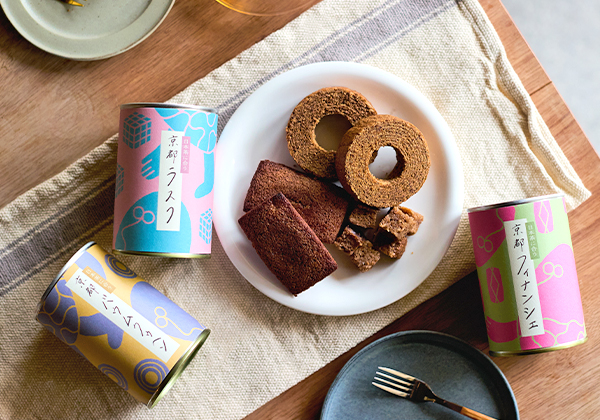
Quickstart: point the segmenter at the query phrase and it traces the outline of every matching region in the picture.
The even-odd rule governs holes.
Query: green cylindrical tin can
[[[496,356],[518,355],[556,350],[584,343],[587,337],[564,196],[559,194],[467,209],[469,218],[491,355]]]

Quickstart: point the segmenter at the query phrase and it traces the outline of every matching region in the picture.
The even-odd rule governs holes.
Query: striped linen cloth
[[[118,419],[240,419],[424,301],[440,292],[475,268],[466,214],[462,218],[454,243],[436,270],[415,291],[392,305],[370,313],[349,317],[323,317],[298,312],[272,301],[253,288],[234,268],[215,235],[211,260],[195,261],[122,257],[122,261],[213,331],[209,340],[166,397],[151,412],[45,330],[33,318],[39,297],[70,256],[85,242],[93,239],[106,249],[111,249],[117,140],[115,135],[62,173],[31,190],[0,211],[0,419],[57,418]],[[464,207],[561,192],[565,194],[569,210],[579,205],[590,195],[556,143],[508,61],[499,39],[477,0],[379,0],[359,1],[325,0],[284,27],[178,94],[171,102],[217,107],[220,115],[220,130],[243,100],[265,82],[297,66],[322,61],[351,61],[369,64],[395,74],[419,89],[437,108],[451,128],[461,153],[465,185]]]

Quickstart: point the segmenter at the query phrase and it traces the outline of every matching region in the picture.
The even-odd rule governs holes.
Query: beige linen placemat
[[[117,145],[115,136],[57,176],[29,191],[0,212],[0,419],[82,418],[165,419],[181,418],[236,419],[243,417],[420,303],[443,290],[475,268],[467,221],[465,214],[449,252],[431,276],[409,296],[379,311],[351,317],[323,317],[297,312],[268,299],[246,282],[232,265],[215,237],[212,259],[205,261],[123,258],[126,264],[213,331],[205,346],[167,396],[150,412],[34,321],[35,306],[44,290],[65,262],[82,244],[93,239],[110,250]],[[356,61],[382,68],[408,81],[432,101],[452,129],[461,153],[465,184],[465,207],[564,191],[569,210],[590,196],[557,144],[510,65],[495,31],[476,0],[377,0],[353,2],[326,0],[176,96],[173,101],[219,108],[221,124],[225,123],[239,104],[261,84],[291,68],[318,61]]]

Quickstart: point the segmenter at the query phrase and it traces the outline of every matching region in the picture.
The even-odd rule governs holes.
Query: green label
[[[527,222],[526,225],[527,236],[529,245],[530,255],[531,259],[538,259],[540,258],[536,232],[536,226],[535,222]]]

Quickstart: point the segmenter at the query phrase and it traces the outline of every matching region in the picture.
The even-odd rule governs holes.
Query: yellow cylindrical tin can
[[[94,242],[89,242],[70,259],[47,289],[38,304],[36,319],[47,329],[100,370],[139,401],[151,408],[161,399],[193,358],[211,332],[177,305]]]

